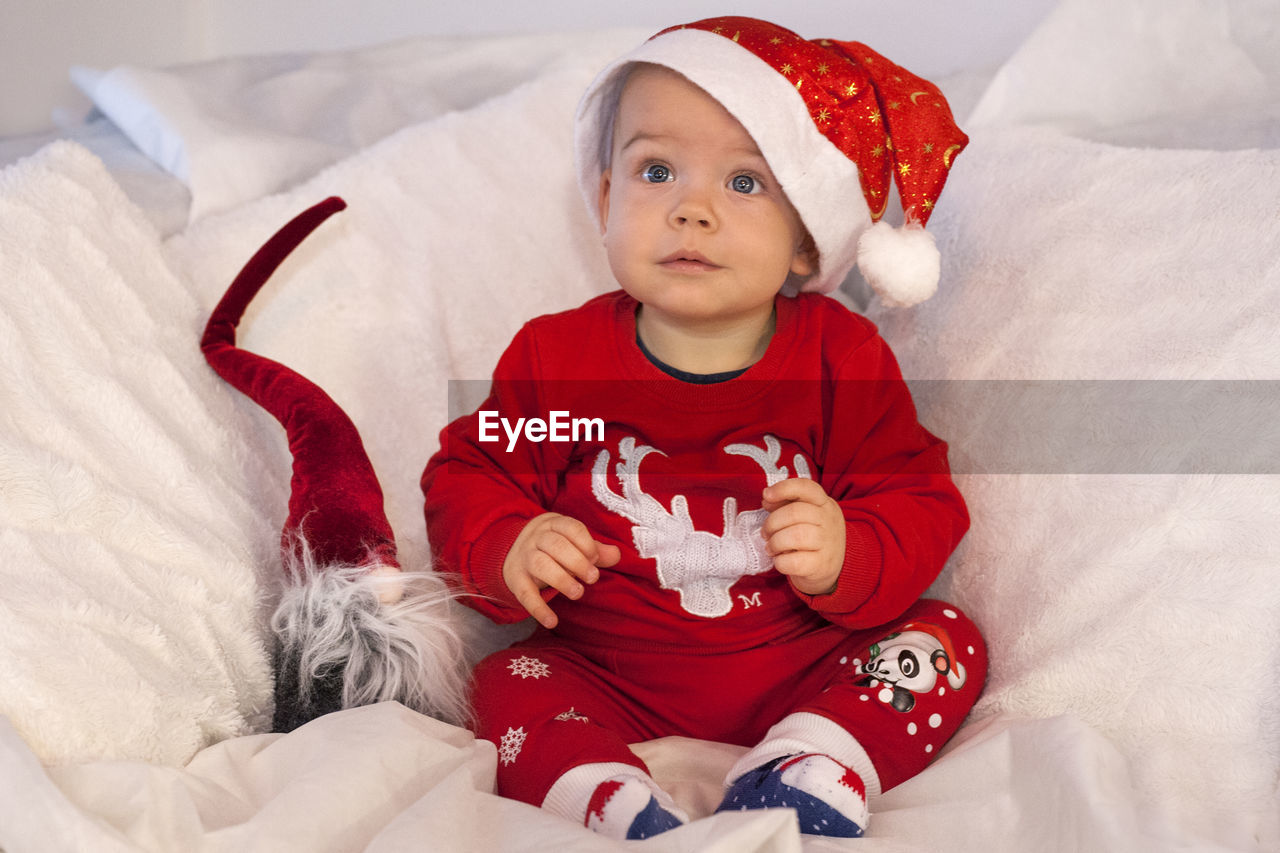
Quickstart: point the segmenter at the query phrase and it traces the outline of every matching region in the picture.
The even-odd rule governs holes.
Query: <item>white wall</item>
[[[102,68],[120,64],[161,65],[225,55],[300,49],[338,49],[419,34],[509,33],[545,30],[581,30],[630,24],[654,29],[719,14],[743,14],[773,20],[808,37],[829,36],[863,41],[923,75],[944,73],[986,58],[1007,55],[1053,4],[1055,0],[736,0],[647,0],[643,2],[606,2],[602,0],[205,0],[0,0],[0,136],[35,131],[53,126],[55,113],[75,121],[88,106],[70,84],[66,69],[76,64]],[[883,22],[886,7],[899,11],[895,25],[859,28],[859,10],[876,9],[875,19]]]
[[[52,112],[60,108],[82,111],[88,102],[77,98],[66,74],[70,65],[108,66],[126,61],[150,64],[164,64],[208,55],[202,42],[203,17],[196,13],[204,0],[0,0],[0,135],[36,130],[52,124]]]

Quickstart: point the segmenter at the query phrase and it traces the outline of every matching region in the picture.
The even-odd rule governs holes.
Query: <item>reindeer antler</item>
[[[687,503],[673,500],[673,512],[669,513],[658,500],[644,492],[639,481],[639,468],[643,458],[651,453],[665,454],[648,445],[637,445],[634,438],[628,436],[619,442],[620,460],[615,468],[622,487],[622,496],[615,493],[608,484],[607,474],[610,457],[608,450],[602,450],[594,462],[592,472],[592,486],[594,495],[608,510],[630,520],[633,524],[655,526],[662,520],[672,518],[691,524]]]
[[[723,616],[733,608],[730,588],[743,576],[765,573],[773,565],[758,531],[768,513],[762,508],[739,513],[736,497],[728,494],[723,501],[723,535],[694,529],[686,496],[673,494],[669,513],[656,498],[644,492],[639,481],[639,463],[650,453],[662,453],[651,446],[637,445],[633,437],[625,437],[618,444],[620,460],[615,468],[623,494],[615,494],[608,481],[610,453],[602,448],[592,466],[592,492],[606,509],[630,521],[638,556],[655,559],[660,587],[679,591],[681,606],[690,613],[707,617]],[[728,445],[725,452],[750,457],[763,469],[769,485],[788,478],[788,469],[778,465],[782,447],[776,438],[766,434],[764,448],[748,444]],[[796,471],[807,478],[810,469],[802,456],[795,454]]]
[[[770,486],[789,478],[790,474],[786,466],[778,466],[781,450],[780,442],[773,435],[765,434],[764,439],[766,445],[764,449],[751,444],[739,443],[726,446],[724,451],[729,454],[745,456],[754,460],[765,472],[767,483]],[[802,455],[797,453],[792,457],[797,477],[810,478],[810,470],[806,461]]]

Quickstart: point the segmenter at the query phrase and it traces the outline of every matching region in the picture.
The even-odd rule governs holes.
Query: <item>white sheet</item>
[[[182,770],[138,762],[96,762],[45,772],[0,720],[0,774],[24,781],[0,800],[0,842],[9,853],[60,853],[66,851],[202,850],[206,853],[295,850],[322,853],[356,850],[504,851],[605,853],[638,847],[608,840],[531,806],[497,797],[490,791],[497,756],[493,745],[390,703],[330,715],[287,735],[255,735],[226,741],[203,751]],[[640,748],[656,775],[699,820],[645,842],[642,848],[660,853],[788,853],[859,850],[875,853],[923,853],[927,851],[1154,850],[1216,851],[1230,849],[1180,833],[1161,816],[1141,813],[1134,797],[1126,762],[1104,738],[1069,717],[1040,720],[1001,719],[969,727],[928,771],[872,801],[875,816],[869,836],[853,842],[799,836],[793,813],[785,810],[705,816],[706,804],[717,799],[715,776],[730,767],[738,751],[701,741],[655,742]]]
[[[395,851],[413,849],[448,851],[605,851],[629,849],[528,805],[495,796],[491,789],[497,753],[491,743],[474,741],[469,733],[410,712],[397,704],[383,704],[323,718],[286,736],[260,735],[229,740],[204,751],[181,770],[137,762],[98,763],[42,774],[23,744],[0,724],[0,765],[8,775],[21,763],[31,784],[18,796],[6,798],[0,808],[0,842],[7,851],[113,850],[304,851]],[[788,812],[724,815],[645,845],[655,851],[719,851],[723,853],[792,853],[799,849],[794,817]],[[114,796],[120,791],[147,791],[146,798]]]
[[[71,140],[85,147],[101,160],[127,197],[136,204],[161,236],[168,236],[186,227],[192,195],[185,184],[162,168],[129,140],[118,127],[102,115],[93,115],[82,122],[59,130],[14,137],[0,138],[0,166],[7,166],[34,154],[47,145],[61,139]]]

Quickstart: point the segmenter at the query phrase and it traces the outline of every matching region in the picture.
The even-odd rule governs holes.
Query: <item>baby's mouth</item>
[[[721,268],[697,251],[681,250],[671,254],[659,261],[660,265],[669,270],[694,273],[710,271]]]

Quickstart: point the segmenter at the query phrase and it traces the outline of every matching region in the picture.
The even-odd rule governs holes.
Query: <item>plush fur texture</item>
[[[947,379],[912,385],[923,423],[945,439],[974,523],[933,594],[961,605],[982,628],[993,664],[973,721],[998,713],[1026,718],[1070,714],[1104,734],[1131,763],[1132,789],[1145,803],[1177,817],[1182,833],[1224,838],[1253,832],[1244,815],[1275,814],[1280,722],[1273,698],[1280,661],[1280,587],[1274,582],[1280,545],[1280,480],[1274,474],[1278,440],[1273,389],[1264,415],[1253,392],[1275,386],[1238,380],[1280,377],[1275,318],[1280,317],[1280,219],[1256,215],[1260,186],[1274,198],[1280,170],[1279,152],[1123,149],[1023,128],[974,134],[974,143],[947,186],[955,206],[941,206],[929,224],[945,241],[945,286],[915,312],[870,311],[909,379]]]
[[[859,270],[887,307],[908,307],[927,300],[936,292],[940,274],[941,260],[933,236],[920,225],[910,222],[897,228],[882,220],[862,233],[858,243],[857,263]]]
[[[377,575],[369,565],[317,565],[309,548],[303,547],[286,550],[287,576],[298,580],[287,583],[270,623],[277,640],[277,665],[275,731],[290,731],[315,717],[345,708],[394,700],[422,713],[455,724],[465,724],[469,718],[463,643],[451,605],[453,595],[440,577],[430,572]],[[380,602],[388,588],[403,587],[403,597],[393,605]]]
[[[189,341],[202,310],[192,290],[167,266],[153,231],[94,156],[73,143],[62,142],[0,173],[0,360],[0,686],[0,712],[46,765],[62,765],[95,759],[137,759],[181,767],[199,748],[265,727],[270,700],[270,676],[258,614],[258,566],[272,534],[253,501],[271,488],[249,477],[221,475],[254,457],[253,436],[226,428],[239,416],[230,396]]]

